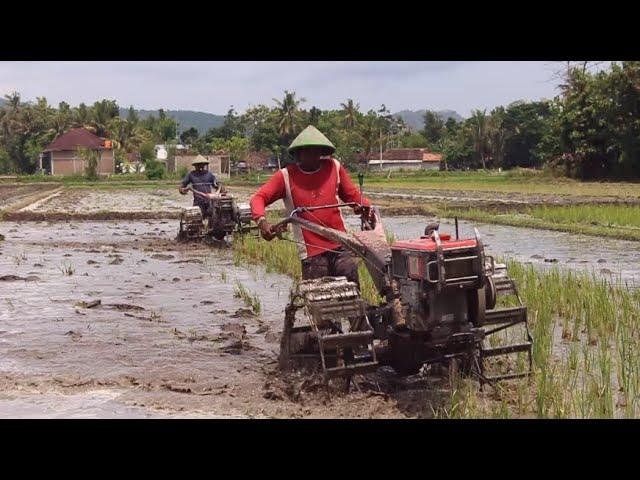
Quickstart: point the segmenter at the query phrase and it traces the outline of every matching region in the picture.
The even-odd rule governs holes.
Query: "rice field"
[[[433,416],[449,418],[633,418],[640,415],[640,328],[640,292],[613,286],[605,280],[592,274],[565,271],[558,268],[542,271],[514,262],[508,262],[509,271],[528,310],[529,328],[534,338],[533,361],[533,374],[529,379],[513,380],[480,390],[477,381],[454,376],[451,380],[450,399],[447,405],[433,410]],[[248,236],[234,244],[234,258],[236,262],[260,263],[268,270],[300,278],[300,265],[294,243],[276,240],[268,242],[256,237]],[[378,297],[370,277],[361,264],[360,271],[363,298],[377,303]]]
[[[456,217],[488,223],[570,232],[581,234],[629,240],[640,240],[640,206],[626,205],[602,205],[541,206],[529,208],[523,211],[514,210],[506,212],[497,212],[475,208],[471,209],[441,209],[438,214],[443,217]]]
[[[527,212],[529,216],[546,221],[565,224],[567,223],[598,226],[610,228],[635,228],[640,230],[640,206],[614,205],[571,205],[573,206],[552,207],[543,206],[533,208]]]
[[[546,176],[540,171],[516,170],[501,172],[492,171],[488,172],[479,171],[459,172],[431,171],[405,172],[399,171],[375,173],[366,175],[365,184],[377,189],[383,187],[385,191],[408,191],[428,193],[431,189],[533,194],[531,195],[545,194],[575,196],[614,197],[640,197],[640,183],[624,182],[583,182],[567,178]]]

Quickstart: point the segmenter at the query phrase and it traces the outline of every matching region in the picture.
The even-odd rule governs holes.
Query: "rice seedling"
[[[236,286],[234,288],[234,297],[242,299],[246,306],[251,308],[254,313],[258,314],[261,312],[262,308],[261,302],[259,297],[257,294],[249,292],[243,284],[239,282],[236,282]]]
[[[70,276],[74,274],[75,270],[75,268],[71,262],[66,261],[59,267],[63,275]]]
[[[27,259],[28,258],[25,252],[22,252],[21,254],[13,256],[11,258],[13,262],[16,266],[19,266],[23,264]]]

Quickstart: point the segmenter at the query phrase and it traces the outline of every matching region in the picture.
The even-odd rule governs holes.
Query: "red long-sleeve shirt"
[[[366,197],[361,198],[360,191],[354,184],[345,168],[341,164],[339,170],[339,185],[338,183],[336,163],[333,159],[323,160],[320,167],[316,172],[309,173],[302,171],[296,163],[287,166],[292,199],[294,207],[303,207],[329,205],[339,203],[338,198],[344,202],[355,202],[370,207],[370,202]],[[286,195],[285,177],[282,171],[278,171],[251,197],[250,204],[254,221],[265,215],[265,207],[280,199],[285,199]],[[338,208],[331,208],[302,213],[301,217],[317,224],[346,232],[341,212]],[[315,233],[302,228],[307,257],[311,257],[325,252],[329,249],[334,249],[340,245],[326,239]],[[336,197],[336,185],[338,189]]]

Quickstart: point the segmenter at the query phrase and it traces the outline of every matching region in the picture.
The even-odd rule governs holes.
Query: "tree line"
[[[586,62],[574,63],[568,61],[560,86],[560,95],[551,100],[532,102],[515,102],[505,107],[497,107],[487,114],[486,110],[475,110],[469,118],[459,123],[449,121],[445,123],[431,112],[426,113],[423,135],[434,150],[442,152],[448,168],[510,168],[514,167],[547,168],[562,175],[585,180],[600,179],[636,179],[640,177],[640,62],[612,63],[611,68],[594,73],[590,72]]]
[[[58,135],[73,127],[83,127],[113,141],[117,161],[126,162],[128,153],[138,152],[144,161],[153,161],[153,146],[159,143],[172,145],[178,142],[188,144],[195,153],[229,152],[233,163],[239,161],[250,151],[264,151],[277,156],[282,163],[289,161],[287,146],[305,126],[314,125],[330,138],[337,148],[336,154],[348,167],[378,156],[381,150],[392,148],[425,148],[443,154],[443,167],[447,169],[547,168],[559,174],[581,179],[624,178],[640,178],[640,62],[613,63],[608,69],[593,74],[582,64],[569,62],[563,74],[559,95],[553,99],[529,102],[519,101],[487,111],[475,109],[469,118],[459,122],[452,118],[445,121],[432,111],[425,112],[423,129],[414,132],[399,118],[392,115],[386,106],[362,112],[358,103],[349,98],[336,109],[305,108],[306,100],[289,91],[270,105],[253,106],[240,115],[233,108],[228,111],[221,126],[212,128],[202,135],[193,127],[179,133],[176,121],[160,110],[156,116],[140,119],[132,106],[123,118],[115,101],[105,100],[72,108],[63,101],[54,109],[42,97],[31,103],[21,101],[19,94],[8,95],[0,113],[0,172],[32,173],[36,169],[38,153]]]

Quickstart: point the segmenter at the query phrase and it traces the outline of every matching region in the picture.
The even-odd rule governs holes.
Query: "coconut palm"
[[[119,109],[115,101],[103,100],[99,102],[95,102],[91,110],[91,125],[96,135],[103,137],[108,134],[110,121],[119,116]]]
[[[470,118],[470,123],[472,127],[472,135],[474,144],[474,148],[481,160],[483,169],[486,169],[486,156],[488,148],[488,141],[487,122],[486,109],[482,111],[478,110],[473,111],[472,115]]]
[[[277,105],[278,111],[278,132],[283,137],[289,137],[296,133],[298,125],[297,124],[297,117],[299,105],[307,100],[303,98],[296,99],[296,94],[285,90],[285,96],[282,101],[273,98]]]
[[[362,120],[358,126],[358,135],[360,138],[363,149],[364,159],[368,162],[373,151],[379,144],[380,140],[380,121],[378,116],[373,112],[369,112]]]
[[[489,120],[487,127],[487,146],[491,153],[491,157],[495,160],[494,166],[503,166],[505,153],[507,135],[507,131],[503,126],[502,121],[503,120],[496,115],[492,115]]]
[[[87,107],[84,103],[80,103],[78,107],[73,110],[72,115],[72,122],[73,126],[82,128],[91,129],[91,118],[92,116],[91,109]]]
[[[4,96],[10,111],[18,111],[21,105],[21,98],[19,93],[14,91],[10,94]]]
[[[146,142],[148,136],[144,130],[138,122],[136,122],[135,118],[129,117],[125,119],[119,117],[115,117],[109,122],[108,129],[115,148],[127,152],[131,152],[141,145],[145,140]]]
[[[354,104],[353,99],[348,99],[346,104],[344,103],[340,103],[343,108],[344,122],[345,127],[352,128],[356,125],[358,117],[359,109],[360,107],[358,103]]]

